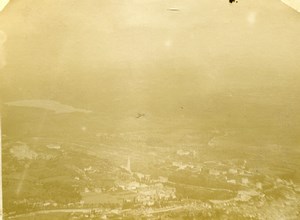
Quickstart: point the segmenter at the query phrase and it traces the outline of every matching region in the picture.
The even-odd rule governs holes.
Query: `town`
[[[248,219],[264,219],[265,216],[288,210],[291,216],[299,216],[298,206],[300,187],[291,180],[283,179],[279,177],[264,174],[252,167],[246,159],[215,160],[201,160],[201,151],[193,148],[168,149],[159,155],[146,156],[141,154],[121,155],[114,162],[95,157],[83,150],[78,151],[74,144],[61,144],[47,143],[42,151],[34,147],[30,147],[23,142],[9,143],[15,146],[9,149],[9,157],[18,158],[18,163],[24,163],[35,173],[33,163],[49,163],[56,160],[63,167],[68,167],[69,171],[62,178],[59,174],[56,178],[70,179],[68,187],[72,189],[74,194],[69,196],[70,199],[62,199],[59,195],[43,199],[38,199],[33,196],[13,201],[13,209],[5,214],[10,218],[22,219],[29,215],[57,214],[65,214],[67,219],[78,219],[145,218],[149,219],[191,217],[203,218],[229,216]],[[52,190],[49,180],[55,187],[63,188],[49,177],[44,176],[45,180],[39,179],[36,184]],[[107,150],[102,158],[114,155],[114,149]],[[77,158],[76,165],[69,162],[67,158],[71,156]],[[139,157],[143,159],[144,167],[139,164]],[[68,195],[66,191],[61,191],[61,195]],[[64,157],[64,162],[60,161],[59,157]],[[7,149],[3,155],[7,155]]]

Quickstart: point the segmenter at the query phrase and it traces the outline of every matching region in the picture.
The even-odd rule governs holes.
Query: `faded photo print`
[[[68,0],[0,0],[0,119],[1,123],[0,192],[0,220],[98,220],[103,219],[146,220],[208,220],[300,220],[300,0]]]

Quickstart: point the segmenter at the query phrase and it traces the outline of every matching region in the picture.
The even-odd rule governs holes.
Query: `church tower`
[[[128,155],[127,166],[126,167],[127,171],[131,172],[131,165],[130,158]]]

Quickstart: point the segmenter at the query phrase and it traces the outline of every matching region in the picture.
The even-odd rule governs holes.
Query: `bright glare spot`
[[[84,126],[82,127],[81,128],[82,131],[86,131],[88,129]]]
[[[0,30],[0,68],[4,67],[6,64],[6,62],[4,50],[4,44],[7,38],[5,33],[4,32]]]
[[[0,13],[2,11],[9,2],[9,0],[0,0]]]
[[[173,42],[170,40],[166,40],[165,43],[165,47],[167,47],[168,48],[172,46]]]
[[[281,1],[290,7],[299,12],[300,12],[300,0],[281,0]]]
[[[253,25],[256,21],[256,12],[250,12],[247,17],[247,20],[250,25]]]

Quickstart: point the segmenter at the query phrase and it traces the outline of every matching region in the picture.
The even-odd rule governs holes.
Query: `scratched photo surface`
[[[4,219],[26,220],[117,219],[234,219],[271,220],[300,219],[300,0],[138,0],[58,0],[0,0],[0,85],[2,157],[2,195]]]

